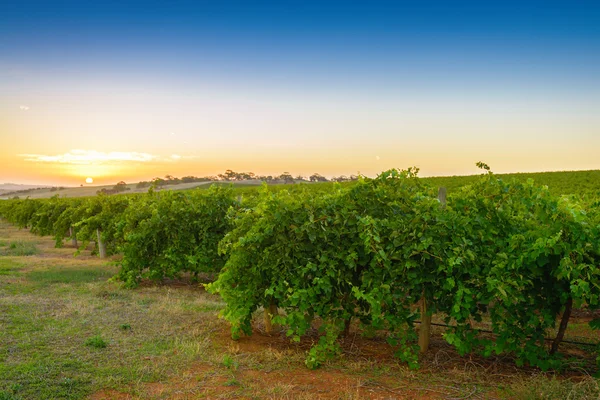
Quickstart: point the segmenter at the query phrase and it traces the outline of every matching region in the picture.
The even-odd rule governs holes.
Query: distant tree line
[[[39,190],[47,189],[47,187],[35,187],[37,188],[32,188],[19,190],[3,193],[2,192],[2,196],[15,196],[12,198],[18,198],[18,195],[27,194]],[[62,187],[51,187],[50,190],[52,192],[65,189],[65,187],[60,186]]]
[[[109,195],[121,193],[125,191],[131,190],[124,181],[119,181],[112,189],[108,189],[104,188],[100,190],[97,191],[97,194],[104,194]]]
[[[293,184],[299,182],[339,182],[354,181],[358,179],[358,175],[342,175],[328,179],[317,172],[307,177],[300,175],[294,176],[288,172],[284,172],[279,175],[258,175],[252,172],[238,172],[228,169],[224,173],[213,176],[198,177],[192,176],[187,176],[180,178],[171,175],[167,175],[163,178],[157,177],[149,181],[142,181],[136,184],[135,188],[149,188],[151,185],[158,189],[168,185],[172,185],[207,182],[227,182],[260,181],[272,184]],[[109,189],[105,188],[97,191],[97,194],[111,195],[121,193],[132,189],[124,181],[120,181],[116,185]],[[27,194],[44,188],[40,187],[3,193],[2,196],[12,196],[12,198],[18,199],[20,195]],[[60,191],[65,189],[65,187],[50,187],[50,192]]]
[[[157,177],[149,181],[142,181],[137,184],[135,188],[144,188],[152,186],[159,188],[169,185],[173,185],[200,182],[217,182],[221,181],[230,182],[238,182],[255,180],[270,183],[277,183],[292,184],[298,182],[341,182],[357,180],[359,176],[355,175],[347,176],[343,175],[329,179],[317,173],[315,173],[307,177],[301,175],[293,176],[288,172],[284,172],[279,175],[258,175],[252,172],[238,172],[228,169],[224,173],[213,176],[200,177],[190,176],[179,178],[167,175],[163,178]]]

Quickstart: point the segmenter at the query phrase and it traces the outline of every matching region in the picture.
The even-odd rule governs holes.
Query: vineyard
[[[99,257],[112,256],[119,269],[115,278],[130,289],[147,280],[184,278],[196,281],[208,279],[207,290],[220,296],[226,304],[220,315],[230,324],[233,339],[253,334],[253,316],[263,309],[267,333],[281,328],[292,343],[318,332],[318,338],[306,353],[305,365],[314,369],[343,352],[339,341],[354,331],[366,336],[384,336],[396,358],[412,368],[419,368],[420,356],[428,350],[432,315],[442,319],[442,338],[460,354],[509,355],[517,365],[560,370],[569,359],[560,348],[572,312],[583,310],[591,315],[589,327],[600,331],[600,214],[600,196],[592,189],[573,195],[561,195],[532,181],[496,176],[482,163],[484,174],[466,184],[454,186],[419,178],[415,169],[386,171],[374,179],[362,178],[353,184],[305,185],[241,190],[221,186],[178,192],[148,190],[147,194],[68,199],[60,198],[0,201],[0,216],[12,224],[42,236],[52,236],[58,248],[70,242],[81,251],[92,244]],[[600,361],[600,341],[585,344]]]
[[[572,171],[550,172],[526,173],[497,174],[496,177],[506,181],[517,181],[525,184],[530,179],[535,181],[536,185],[547,186],[550,192],[555,195],[574,195],[586,197],[598,197],[600,190],[600,170],[592,170],[588,171]],[[422,179],[429,184],[435,186],[441,186],[446,187],[450,191],[457,189],[463,186],[474,184],[479,180],[479,176],[475,175],[468,176],[432,177]]]

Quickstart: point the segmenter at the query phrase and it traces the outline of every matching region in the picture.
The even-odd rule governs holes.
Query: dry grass
[[[224,305],[219,298],[208,294],[198,285],[146,285],[134,290],[126,290],[110,280],[117,270],[114,266],[87,253],[73,258],[73,248],[54,249],[52,239],[38,238],[0,222],[0,251],[15,240],[34,245],[39,252],[30,256],[0,256],[0,400],[52,398],[135,399],[253,398],[260,399],[400,399],[428,398],[485,399],[499,398],[547,399],[599,399],[598,381],[575,369],[565,375],[540,374],[538,370],[518,369],[507,359],[460,358],[438,335],[433,337],[431,351],[422,360],[423,367],[416,372],[394,359],[382,338],[365,339],[355,334],[343,341],[344,354],[315,372],[304,368],[305,353],[310,340],[294,345],[282,335],[267,336],[262,331],[260,314],[256,317],[254,335],[235,342],[230,340],[226,323],[216,316]]]

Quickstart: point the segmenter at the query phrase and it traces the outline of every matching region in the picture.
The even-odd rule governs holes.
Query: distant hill
[[[83,197],[96,196],[98,192],[103,189],[112,189],[115,185],[97,186],[71,187],[50,187],[48,186],[38,189],[38,186],[33,186],[28,189],[23,186],[18,189],[21,192],[13,191],[0,191],[0,198],[10,198],[14,196],[21,198],[47,198],[58,195],[60,197]],[[167,185],[161,188],[161,190],[184,190],[204,186],[213,182],[196,182],[194,183],[171,185]],[[148,187],[138,188],[136,183],[126,185],[128,189],[124,194],[148,192]]]
[[[45,185],[27,185],[21,184],[7,183],[3,183],[5,184],[0,184],[0,191],[7,192],[8,192],[31,189],[36,188],[46,188],[50,186]]]
[[[45,189],[49,187],[45,185],[29,185],[9,183],[0,184],[0,196],[16,192],[20,192],[22,191],[38,189],[40,188]]]

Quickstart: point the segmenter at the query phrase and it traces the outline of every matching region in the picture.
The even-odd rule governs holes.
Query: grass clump
[[[20,400],[21,398],[4,391],[0,391],[0,400]]]
[[[28,276],[29,280],[37,283],[43,286],[54,284],[79,284],[97,282],[102,282],[108,280],[112,275],[111,271],[100,268],[93,268],[87,267],[85,268],[73,268],[65,269],[55,268],[44,270],[32,271]]]
[[[548,376],[544,374],[540,374],[512,383],[508,391],[511,398],[526,399],[562,400],[563,399],[600,399],[600,382],[592,377],[588,377],[575,381],[557,378],[556,376]]]
[[[229,355],[225,354],[222,361],[224,366],[228,369],[234,371],[238,369],[239,365],[239,363],[233,358]]]
[[[4,248],[0,255],[9,256],[29,256],[37,254],[39,252],[35,243],[26,241],[13,241],[8,244],[8,246],[2,246],[6,248]]]
[[[21,269],[22,265],[12,260],[8,259],[0,259],[0,275],[14,275],[19,273],[17,272]]]
[[[107,347],[107,343],[100,335],[96,335],[87,339],[85,343],[86,346],[99,349],[102,349]]]

